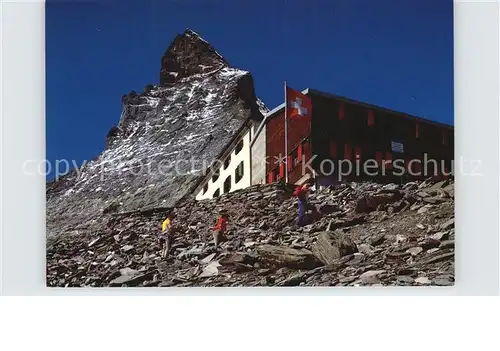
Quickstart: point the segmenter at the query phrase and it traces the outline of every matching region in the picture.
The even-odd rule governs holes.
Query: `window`
[[[337,157],[337,146],[335,142],[331,141],[330,142],[330,157],[334,159],[338,158]]]
[[[220,169],[217,169],[214,173],[212,177],[212,182],[215,183],[219,177],[220,173]]]
[[[276,180],[274,181],[279,180],[279,167],[276,167],[273,171],[273,179]]]
[[[230,154],[224,162],[224,169],[228,169],[227,168],[229,165],[231,161],[231,157]]]
[[[244,172],[244,164],[242,160],[236,169],[235,172],[235,183],[237,183],[243,178]]]
[[[419,160],[414,160],[412,170],[412,172],[414,172],[416,176],[421,176],[421,161]]]
[[[228,193],[231,189],[231,176],[229,175],[224,182],[223,189],[224,193]]]
[[[235,154],[237,154],[242,150],[243,146],[243,140],[240,140],[236,146],[235,150]]]
[[[392,154],[390,152],[386,152],[385,159],[386,163],[385,161],[386,167],[387,169],[391,169],[392,167]]]
[[[391,141],[391,150],[394,152],[400,153],[404,153],[404,144],[399,142]]]
[[[429,176],[436,176],[436,170],[435,166],[437,166],[437,163],[432,161],[432,156],[428,156],[430,155],[428,153],[424,153],[424,159],[428,159],[427,160],[424,164],[424,176],[428,177]]]
[[[279,177],[280,179],[284,177],[285,169],[284,165],[285,166],[286,165],[282,162],[281,161],[279,168]]]
[[[361,157],[361,149],[358,145],[355,149],[355,156],[356,160],[359,160]]]
[[[377,166],[380,167],[381,167],[382,163],[382,152],[378,151],[376,153],[376,158]]]
[[[302,161],[303,151],[303,147],[301,142],[298,146],[297,151],[297,157],[300,163]]]
[[[373,126],[375,124],[375,120],[374,111],[370,110],[368,111],[368,115],[367,122],[368,126]]]
[[[268,173],[268,184],[269,184],[273,183],[274,179],[273,174],[273,172],[269,172],[271,173]]]
[[[418,140],[419,136],[419,123],[416,123],[415,128],[415,136]]]
[[[286,164],[289,172],[290,171],[291,171],[293,167],[292,158],[291,156],[287,156],[287,159]]]
[[[204,195],[207,191],[208,189],[208,183],[204,185],[202,194]]]
[[[297,148],[293,150],[291,156],[291,167],[293,167],[301,161],[298,158],[298,148]]]
[[[218,197],[220,194],[220,189],[218,189],[213,193],[213,197]]]
[[[309,141],[305,141],[303,145],[303,151],[304,159],[307,160],[307,158],[310,154],[310,145]],[[301,159],[302,161],[302,158]]]
[[[338,115],[339,120],[344,120],[345,118],[345,107],[343,102],[341,102],[339,106]]]
[[[351,148],[350,144],[345,144],[344,151],[344,159],[351,159]]]

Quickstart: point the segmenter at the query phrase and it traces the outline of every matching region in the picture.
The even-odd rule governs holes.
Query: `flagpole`
[[[285,182],[288,183],[288,153],[287,140],[288,136],[287,129],[287,103],[288,105],[287,98],[287,84],[285,80],[284,84],[285,94],[285,103],[284,122],[284,127],[285,145],[285,149],[284,147],[285,152],[285,156],[284,160],[286,160],[285,167]]]

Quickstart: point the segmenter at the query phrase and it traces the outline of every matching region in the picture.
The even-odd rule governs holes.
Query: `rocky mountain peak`
[[[228,66],[227,61],[214,48],[214,47],[205,40],[197,33],[190,29],[187,29],[183,34],[177,35],[161,59],[160,84],[165,85],[173,84],[183,78],[198,74],[211,72]]]
[[[162,85],[146,85],[142,93],[133,91],[122,97],[123,108],[117,125],[109,130],[106,140],[106,147],[100,155],[47,187],[47,228],[48,236],[71,233],[80,230],[82,232],[100,230],[103,219],[111,213],[129,211],[153,207],[172,207],[182,199],[192,197],[198,181],[203,177],[206,167],[212,163],[249,120],[260,122],[268,110],[255,94],[252,76],[249,72],[229,66],[222,56],[209,44],[193,31],[188,30],[181,35],[176,36],[162,60]]]

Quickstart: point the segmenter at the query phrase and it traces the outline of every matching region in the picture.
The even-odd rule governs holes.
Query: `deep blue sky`
[[[453,0],[209,0],[72,1],[48,0],[46,7],[47,143],[47,159],[52,162],[57,159],[75,160],[80,163],[96,156],[103,150],[107,131],[120,120],[121,96],[132,90],[141,91],[145,85],[159,83],[160,59],[175,36],[189,27],[208,41],[235,67],[250,71],[254,76],[257,94],[271,109],[283,101],[283,81],[287,80],[291,87],[300,90],[309,87],[447,123],[453,124]]]

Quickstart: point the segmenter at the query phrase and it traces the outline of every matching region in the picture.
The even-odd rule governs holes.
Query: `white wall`
[[[196,200],[211,199],[214,193],[218,189],[220,189],[220,195],[224,194],[224,182],[228,176],[231,176],[231,187],[230,192],[248,187],[251,185],[251,169],[250,146],[251,128],[249,128],[240,140],[243,139],[243,148],[236,154],[235,150],[237,143],[233,148],[230,155],[231,160],[227,168],[224,169],[223,163],[226,159],[221,160],[220,174],[218,178],[214,183],[212,180],[212,176],[208,181],[208,188],[206,192],[203,192],[205,184],[196,197]],[[243,176],[238,183],[235,183],[236,170],[238,166],[243,160]]]
[[[251,148],[251,161],[252,165],[251,184],[260,184],[267,181],[266,178],[266,127],[265,124],[259,134],[253,142],[253,146]]]

